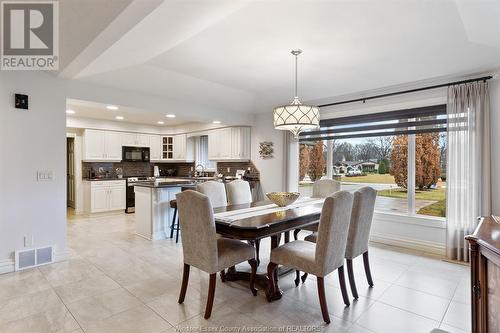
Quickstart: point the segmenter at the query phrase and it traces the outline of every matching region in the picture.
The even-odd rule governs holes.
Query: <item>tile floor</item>
[[[266,302],[263,292],[253,297],[245,284],[217,281],[216,299],[211,320],[203,319],[207,286],[207,275],[192,268],[186,302],[182,305],[177,304],[182,265],[182,247],[171,240],[151,242],[134,235],[134,216],[119,213],[95,217],[68,217],[68,245],[71,257],[66,261],[18,273],[0,275],[0,332],[167,332],[184,331],[236,332],[243,327],[259,332],[293,331],[299,329],[308,332],[372,332],[391,333],[430,332],[437,328],[449,332],[470,332],[470,313],[468,287],[468,267],[390,247],[373,245],[370,251],[375,286],[371,290],[367,287],[361,260],[355,260],[355,269],[360,297],[347,308],[343,306],[336,272],[327,277],[327,296],[332,322],[328,327],[322,323],[314,277],[310,276],[306,283],[294,288],[293,274],[280,278],[280,285],[284,291],[284,298],[272,303]],[[265,263],[270,244],[264,241],[261,252]],[[258,269],[266,269],[263,262]]]

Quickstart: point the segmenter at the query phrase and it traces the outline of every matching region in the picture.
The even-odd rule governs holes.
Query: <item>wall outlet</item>
[[[53,171],[37,171],[37,180],[40,181],[53,181],[54,179],[54,175]]]
[[[24,236],[24,247],[33,247],[34,243],[34,236]]]

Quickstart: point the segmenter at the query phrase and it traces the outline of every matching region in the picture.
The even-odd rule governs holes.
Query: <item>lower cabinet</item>
[[[86,213],[94,213],[111,211],[116,210],[121,210],[126,208],[126,180],[113,180],[109,181],[84,181],[84,207]]]

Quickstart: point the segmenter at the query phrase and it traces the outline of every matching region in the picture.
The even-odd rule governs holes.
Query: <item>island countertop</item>
[[[135,184],[133,185],[137,187],[158,188],[181,187],[193,187],[193,189],[196,185],[196,182],[191,181],[187,180],[186,181],[178,180],[174,180],[170,181],[161,181],[141,182]]]

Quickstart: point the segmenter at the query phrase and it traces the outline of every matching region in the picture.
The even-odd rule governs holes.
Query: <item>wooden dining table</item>
[[[222,207],[214,208],[216,228],[216,232],[225,237],[253,242],[269,237],[271,238],[271,250],[279,246],[283,233],[285,242],[289,242],[289,232],[296,229],[300,229],[306,226],[318,224],[321,211],[323,204],[322,200],[314,199],[307,203],[307,199],[297,204],[280,208],[268,201],[260,201],[247,204],[234,205],[230,205]],[[281,298],[282,294],[277,282],[277,274],[275,278],[276,287],[274,291],[270,288],[267,274],[257,274],[256,282],[266,293],[266,298],[270,302]],[[227,281],[250,280],[250,272],[237,271],[233,266],[226,272],[222,273],[222,279]],[[228,218],[218,217],[218,215],[231,214],[235,213]]]

